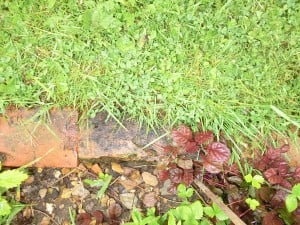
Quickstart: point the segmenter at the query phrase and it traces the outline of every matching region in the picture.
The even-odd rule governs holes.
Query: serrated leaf
[[[0,199],[0,216],[6,216],[10,214],[11,212],[11,208],[9,204],[5,199],[1,198]]]
[[[176,225],[176,221],[174,215],[171,213],[169,213],[168,220],[168,225]]]
[[[184,147],[188,141],[190,141],[192,138],[192,132],[189,127],[188,127],[181,125],[178,129],[173,131],[172,134],[172,136],[175,142],[180,146]]]
[[[253,177],[253,181],[254,180],[261,184],[265,181],[263,177],[260,175],[256,175]]]
[[[1,172],[0,175],[0,187],[6,188],[7,189],[19,186],[20,184],[28,178],[28,176],[26,173],[19,170],[6,170],[8,171]]]
[[[199,149],[199,147],[196,142],[190,141],[189,141],[185,144],[184,149],[185,151],[192,154],[192,153],[196,153]]]
[[[298,185],[297,183],[294,187],[293,185],[292,192],[296,197],[297,195],[297,197],[300,201],[300,182]]]
[[[213,218],[215,215],[214,209],[210,206],[205,207],[203,209],[205,214],[211,218]]]
[[[251,183],[253,179],[252,175],[250,174],[246,174],[248,175],[244,176],[244,178],[247,183]]]
[[[188,219],[193,218],[193,213],[190,207],[185,205],[182,205],[180,206],[175,209],[176,213],[178,219],[183,220],[190,220]]]
[[[285,202],[286,203],[286,207],[288,211],[288,212],[292,212],[298,207],[298,203],[297,198],[295,195],[291,194],[290,194],[288,195],[287,196]]]
[[[213,207],[215,215],[219,221],[220,220],[223,221],[228,219],[228,216],[219,208],[217,204],[213,203]]]
[[[246,202],[249,206],[251,210],[255,210],[260,204],[256,199],[247,198],[246,201]]]
[[[198,220],[202,218],[203,216],[203,207],[200,201],[196,201],[192,203],[191,206],[192,211],[194,215],[194,218]]]
[[[212,142],[214,138],[213,132],[211,131],[202,131],[204,132],[199,132],[195,133],[195,141],[199,144],[203,144]]]
[[[206,157],[208,161],[213,162],[223,163],[230,159],[230,151],[228,147],[224,144],[219,142],[213,142],[209,144],[206,149],[207,153]]]

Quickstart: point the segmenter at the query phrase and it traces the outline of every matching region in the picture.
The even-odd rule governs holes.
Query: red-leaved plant
[[[169,163],[168,169],[160,172],[159,177],[161,181],[168,179],[170,179],[172,183],[171,188],[170,186],[169,191],[175,191],[178,184],[183,183],[188,186],[191,185],[200,168],[211,174],[216,174],[221,172],[225,163],[226,165],[231,155],[229,148],[223,143],[214,141],[214,137],[213,132],[209,131],[205,131],[193,133],[189,127],[182,125],[177,129],[172,131],[172,136],[177,146],[168,146],[164,147],[165,152],[169,154],[174,158],[177,158],[177,163],[173,162]],[[199,158],[200,159],[196,160],[197,155],[194,153],[198,153]]]

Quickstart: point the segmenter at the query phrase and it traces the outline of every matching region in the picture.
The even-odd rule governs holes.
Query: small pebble
[[[58,178],[60,177],[61,173],[59,170],[55,170],[53,174],[55,178],[59,179]]]
[[[47,189],[40,189],[39,191],[39,195],[41,199],[45,198],[45,197],[47,193]]]
[[[46,211],[51,215],[52,215],[54,208],[54,204],[52,203],[46,203]]]

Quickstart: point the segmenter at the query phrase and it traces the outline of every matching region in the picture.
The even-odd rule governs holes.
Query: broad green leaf
[[[220,209],[217,204],[213,203],[213,207],[215,215],[219,221],[220,220],[223,221],[228,219],[228,216],[223,212],[224,211]]]
[[[188,188],[186,192],[186,197],[189,198],[193,195],[194,189],[192,188]]]
[[[188,220],[183,222],[183,225],[198,225],[198,222],[194,219],[192,218]]]
[[[261,184],[265,181],[263,177],[260,175],[255,175],[253,178],[252,182],[252,186],[258,189],[261,188]]]
[[[204,218],[203,221],[202,219],[200,225],[212,225],[212,224],[208,219]]]
[[[5,199],[1,198],[0,199],[0,216],[6,216],[10,214],[11,212],[11,207],[7,201]]]
[[[292,212],[297,208],[298,204],[297,198],[294,194],[291,194],[287,195],[287,196],[285,201],[288,212]]]
[[[174,215],[171,213],[169,213],[168,220],[168,225],[176,225],[176,221]]]
[[[186,191],[186,186],[183,184],[179,184],[177,187],[178,194]]]
[[[244,178],[247,183],[251,183],[253,179],[252,175],[250,174],[246,174],[248,175],[244,176]]]
[[[138,223],[142,221],[142,215],[135,207],[132,211],[131,215],[132,217],[133,222]]]
[[[198,220],[202,218],[203,216],[203,207],[200,201],[196,201],[192,203],[191,206],[192,211],[194,215],[194,218]]]
[[[247,198],[245,202],[248,204],[251,210],[255,210],[258,205],[259,207],[260,203],[255,199]]]
[[[19,186],[20,184],[28,178],[28,176],[25,172],[18,170],[6,170],[8,171],[1,172],[0,175],[0,187],[6,188],[7,189]]]
[[[204,213],[211,218],[213,218],[215,215],[214,209],[210,206],[205,207],[202,209],[204,209]]]
[[[180,206],[175,209],[176,213],[176,215],[177,219],[182,220],[189,220],[189,218],[193,218],[193,213],[190,207],[185,205],[182,205]]]
[[[297,197],[300,201],[300,182],[298,185],[297,183],[294,187],[293,185],[292,191],[292,195],[293,193],[296,197],[297,195]]]

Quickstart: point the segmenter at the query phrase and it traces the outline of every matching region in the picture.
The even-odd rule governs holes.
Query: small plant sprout
[[[212,206],[208,206],[204,207],[204,212],[207,216],[211,218],[215,217],[220,221],[224,221],[228,219],[227,215],[219,208],[217,204],[213,202]]]
[[[8,198],[4,195],[8,190],[12,188],[19,187],[23,181],[24,182],[28,177],[28,175],[24,172],[23,171],[18,169],[13,169],[15,170],[10,170],[4,171],[0,173],[0,224],[4,224],[2,222],[6,221],[6,224],[10,224],[10,223],[15,215],[25,207],[25,205],[16,203],[13,199],[6,199]]]
[[[185,201],[193,195],[194,189],[192,188],[185,188],[187,187],[183,184],[179,184],[177,188],[178,193],[177,193],[179,198],[181,198],[185,200]]]
[[[286,207],[289,213],[295,211],[299,204],[300,198],[300,183],[299,183],[295,185],[294,185],[290,194],[288,194],[285,201]]]
[[[266,181],[265,180],[261,175],[256,175],[252,176],[251,174],[246,174],[248,175],[244,176],[244,178],[247,183],[251,183],[251,186],[257,189],[260,189],[262,184]]]
[[[256,199],[248,198],[244,201],[249,205],[250,209],[254,211],[260,204]]]
[[[100,177],[96,180],[85,179],[84,182],[88,184],[92,187],[101,187],[97,194],[97,198],[100,200],[103,196],[109,185],[112,179],[112,176],[108,174],[100,173],[99,173],[98,177]]]

